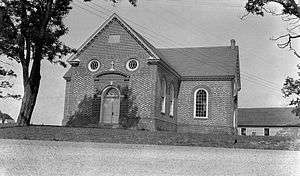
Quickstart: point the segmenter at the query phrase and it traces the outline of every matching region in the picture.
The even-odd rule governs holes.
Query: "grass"
[[[99,142],[116,143],[139,144],[166,145],[194,146],[209,147],[239,148],[241,148],[283,150],[300,150],[300,145],[295,143],[295,140],[291,138],[275,136],[240,136],[224,134],[208,134],[186,133],[179,133],[159,131],[152,132],[150,131],[128,130],[120,129],[110,129],[69,127],[53,126],[47,126],[33,125],[35,126],[22,127],[14,126],[4,127],[0,128],[0,138],[9,139],[45,140],[58,141]]]

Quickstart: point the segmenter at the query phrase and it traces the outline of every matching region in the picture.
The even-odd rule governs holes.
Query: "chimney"
[[[230,40],[231,44],[231,49],[235,49],[235,45],[236,41],[233,39]]]

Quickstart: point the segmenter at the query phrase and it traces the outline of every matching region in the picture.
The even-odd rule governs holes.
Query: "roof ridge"
[[[238,110],[241,109],[291,109],[295,107],[244,107],[242,108],[238,108]]]
[[[204,48],[202,49],[207,48],[228,48],[226,47],[230,48],[230,46],[212,46],[198,47],[194,46],[196,47],[192,46],[194,47],[181,47],[167,48],[155,48],[159,50],[170,49],[191,49]]]

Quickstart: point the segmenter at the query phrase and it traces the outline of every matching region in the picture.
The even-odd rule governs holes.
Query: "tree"
[[[300,38],[300,34],[296,32],[298,31],[299,33],[300,23],[300,6],[293,0],[248,0],[248,1],[245,6],[245,10],[246,9],[248,13],[241,18],[243,18],[247,16],[247,15],[251,13],[257,15],[264,16],[265,13],[269,13],[273,15],[280,16],[281,16],[282,20],[286,21],[288,23],[287,34],[281,35],[277,37],[272,38],[272,40],[277,41],[278,41],[277,46],[280,48],[287,48],[292,51],[293,51],[296,56],[300,58],[299,52],[296,51],[293,46],[293,42],[298,39]],[[283,8],[279,10],[279,13],[277,9],[272,10],[267,7],[267,6],[272,4],[277,4],[281,6]]]
[[[57,63],[63,66],[67,66],[62,60],[63,57],[70,53],[75,52],[76,51],[58,40],[69,31],[63,22],[63,18],[67,15],[72,8],[71,5],[72,0],[0,0],[0,55],[4,55],[7,59],[15,61],[21,65],[23,74],[23,82],[24,92],[20,112],[17,121],[18,125],[23,126],[30,125],[31,116],[35,105],[39,89],[41,77],[41,60],[45,59],[53,63]],[[10,76],[15,73],[0,66],[0,73],[3,76]],[[14,97],[14,95],[8,95],[3,96],[3,92],[0,92],[1,97]],[[135,7],[136,4],[136,0],[129,0]],[[118,0],[110,0],[114,3],[120,2]],[[8,82],[3,83],[7,86],[12,85]],[[91,0],[83,0],[87,2]],[[3,59],[0,58],[3,63]]]
[[[294,41],[300,39],[300,35],[299,31],[300,27],[300,6],[296,4],[295,0],[248,0],[245,7],[248,13],[241,18],[246,16],[251,13],[257,15],[264,16],[264,13],[269,13],[273,15],[279,16],[288,23],[287,33],[271,39],[277,42],[277,46],[280,48],[287,48],[293,52],[299,59],[300,57],[299,52],[293,47]],[[282,91],[285,98],[292,98],[289,104],[295,106],[295,108],[292,112],[296,114],[296,115],[300,117],[300,79],[296,80],[290,77],[287,77],[283,86]],[[278,10],[271,10],[267,8],[267,4],[268,5],[272,3],[281,5],[282,9],[278,12]],[[300,69],[300,65],[298,65],[298,69]],[[300,77],[300,73],[299,74]]]

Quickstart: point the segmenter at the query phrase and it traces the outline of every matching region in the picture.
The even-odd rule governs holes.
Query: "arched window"
[[[175,94],[174,91],[174,87],[171,83],[170,90],[170,110],[169,114],[172,118],[174,114],[174,102],[175,96],[174,98]]]
[[[194,118],[207,118],[208,116],[208,92],[204,89],[197,89],[194,94]]]
[[[161,85],[161,92],[162,90],[161,97],[161,112],[164,113],[165,113],[166,99],[166,83],[164,79],[163,78]]]

